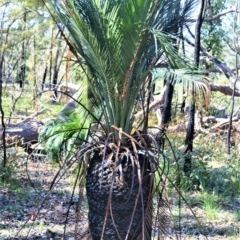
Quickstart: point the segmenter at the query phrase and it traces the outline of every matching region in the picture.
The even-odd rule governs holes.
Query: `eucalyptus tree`
[[[223,27],[223,19],[219,17],[219,18],[215,19],[211,21],[207,21],[203,22],[202,29],[201,31],[203,44],[206,48],[209,53],[210,51],[212,55],[219,59],[220,58],[221,59],[225,43],[223,42],[227,39],[225,35],[226,33]],[[226,0],[222,1],[216,0],[209,0],[205,2],[207,3],[206,4],[204,16],[205,18],[209,18],[211,19],[212,17],[226,9]],[[205,61],[205,65],[207,69],[210,67],[208,62]]]
[[[80,148],[78,154],[79,162],[82,166],[82,170],[86,175],[86,189],[89,208],[88,218],[92,239],[150,239],[152,235],[152,225],[155,220],[155,227],[159,228],[162,223],[159,208],[157,212],[157,216],[153,218],[153,197],[156,192],[161,200],[162,189],[159,180],[162,176],[161,161],[164,161],[157,140],[149,133],[148,114],[148,107],[152,92],[152,70],[161,61],[166,62],[169,68],[180,68],[185,66],[185,61],[177,53],[176,49],[173,45],[173,36],[169,33],[179,34],[176,30],[182,24],[186,22],[196,2],[187,0],[183,6],[180,0],[173,1],[163,0],[87,0],[65,0],[63,1],[52,1],[52,10],[57,16],[57,22],[60,28],[66,27],[68,33],[62,33],[69,45],[71,50],[76,56],[88,77],[88,83],[95,96],[98,108],[98,114],[92,116],[96,124],[89,127],[89,133]],[[144,113],[141,123],[137,125],[133,118],[139,105],[143,105]],[[84,161],[85,158],[89,167],[85,172]],[[82,107],[90,114],[92,109],[88,110],[87,107]],[[180,8],[179,14],[173,13]]]

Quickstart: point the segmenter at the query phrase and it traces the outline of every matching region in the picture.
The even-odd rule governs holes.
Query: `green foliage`
[[[200,199],[201,204],[202,202],[202,207],[205,212],[206,215],[209,220],[216,220],[218,217],[220,213],[220,209],[217,196],[213,194],[203,193],[205,194],[201,194]]]
[[[183,59],[176,54],[176,50],[172,43],[173,39],[167,34],[178,34],[178,30],[183,19],[188,18],[196,1],[186,1],[184,7],[177,1],[171,2],[164,0],[153,1],[151,0],[131,0],[101,1],[97,0],[87,1],[80,1],[69,0],[65,1],[52,1],[53,8],[61,23],[65,25],[69,32],[70,37],[69,41],[78,55],[83,58],[88,70],[88,80],[93,91],[99,99],[103,114],[103,119],[106,126],[107,133],[111,132],[111,126],[113,125],[127,133],[132,133],[133,117],[139,98],[141,91],[145,91],[149,77],[154,66],[159,60],[165,59],[170,62],[173,67],[179,66],[179,62],[184,63]]]
[[[0,170],[1,168],[0,175],[0,185],[6,186],[11,190],[18,191],[20,190],[21,192],[21,185],[19,181],[18,180],[17,169],[23,165],[24,163],[22,160],[23,157],[17,152],[19,151],[20,153],[20,150],[14,147],[10,148],[6,148],[7,156],[6,166],[3,166],[3,153],[1,148],[0,153]]]
[[[177,150],[177,145],[184,139],[175,137],[174,150],[177,161],[174,158],[169,149],[167,149],[166,154],[168,155],[168,159],[172,159],[169,164],[171,166],[169,174],[169,178],[174,180],[173,184],[185,191],[196,190],[204,191],[210,194],[214,194],[224,196],[237,195],[240,191],[240,182],[239,178],[240,166],[240,158],[237,149],[233,149],[232,154],[227,156],[226,151],[226,143],[221,140],[223,136],[219,135],[211,137],[200,134],[195,139],[195,149],[192,156],[192,171],[190,176],[186,176],[183,172],[183,167],[185,158],[181,150]]]
[[[64,159],[68,157],[73,153],[74,147],[81,145],[86,139],[86,135],[89,125],[89,121],[86,117],[86,115],[82,109],[82,112],[72,111],[67,118],[62,118],[64,119],[58,118],[53,120],[44,126],[40,133],[39,139],[43,144],[45,149],[48,154],[48,159],[58,161],[62,158]]]
[[[222,52],[223,52],[224,42],[223,42],[225,35],[226,34],[224,29],[222,29],[222,18],[218,18],[213,21],[209,22],[203,22],[201,33],[202,35],[203,43],[206,48],[211,54],[217,58],[221,58]],[[211,6],[207,5],[205,13],[205,17],[212,17],[212,15],[215,15],[226,9],[226,0],[222,1],[223,0],[215,0],[210,2]],[[208,69],[211,66],[207,66]],[[208,64],[210,63],[205,63]]]
[[[6,185],[11,184],[9,185],[16,187],[14,186],[18,186],[17,179],[16,181],[13,177],[15,173],[14,163],[13,165],[12,163],[8,158],[7,164],[4,168],[2,162],[2,158],[1,156],[0,162],[0,166],[1,170],[0,175],[0,180],[1,184],[5,185],[6,183]]]

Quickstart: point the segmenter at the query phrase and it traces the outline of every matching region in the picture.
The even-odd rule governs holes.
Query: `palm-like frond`
[[[60,157],[61,153],[65,153],[64,158],[69,157],[72,153],[75,145],[82,145],[86,141],[86,137],[90,124],[95,116],[95,110],[97,111],[95,104],[95,100],[88,99],[88,95],[87,90],[88,86],[86,82],[83,82],[79,87],[80,90],[75,94],[76,100],[73,96],[71,99],[63,108],[57,117],[48,122],[40,131],[39,140],[44,146],[44,147],[47,152],[50,159],[55,160]],[[90,112],[88,108],[92,110]],[[78,105],[74,107],[73,105]]]
[[[89,128],[89,121],[86,121],[86,117],[81,114],[74,112],[70,113],[66,119],[60,119],[58,118],[54,119],[44,126],[40,133],[39,140],[43,144],[46,151],[49,159],[54,160],[59,160],[61,153],[65,152],[64,158],[69,157],[72,153],[74,146],[83,144],[86,137],[88,126]]]
[[[70,40],[77,53],[84,59],[90,76],[89,81],[92,88],[101,102],[104,119],[108,133],[112,125],[122,128],[124,132],[130,133],[132,130],[133,119],[132,118],[139,95],[139,91],[144,83],[151,70],[161,57],[168,56],[172,66],[177,66],[179,62],[182,62],[176,53],[171,58],[170,55],[174,53],[174,47],[171,39],[162,36],[162,41],[157,40],[154,31],[163,32],[171,32],[177,34],[179,26],[186,20],[185,18],[191,11],[191,7],[195,1],[187,1],[186,6],[181,6],[180,1],[154,0],[113,0],[93,0],[89,1],[81,0],[51,1],[58,16],[69,32]]]

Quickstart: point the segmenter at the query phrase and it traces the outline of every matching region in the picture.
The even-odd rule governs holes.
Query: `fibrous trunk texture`
[[[115,166],[114,162],[115,156],[113,156],[111,161],[102,159],[104,158],[97,151],[89,160],[89,165],[86,178],[86,186],[89,209],[89,223],[91,235],[93,240],[98,240],[102,239],[106,240],[111,239],[115,240],[120,239],[140,239],[143,234],[151,236],[151,203],[152,183],[150,173],[150,164],[147,158],[143,155],[138,156],[137,160],[140,164],[142,185],[139,189],[139,173],[136,166],[134,167],[133,161],[131,161],[129,157],[125,156],[120,161],[118,157],[118,164]]]

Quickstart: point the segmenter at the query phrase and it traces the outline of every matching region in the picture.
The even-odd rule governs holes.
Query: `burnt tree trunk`
[[[161,150],[163,151],[164,149],[164,135],[163,137],[166,128],[171,120],[171,116],[172,100],[174,89],[174,84],[172,81],[171,77],[168,78],[170,79],[165,79],[164,82],[164,84],[166,88],[165,96],[163,106],[161,112],[161,116],[162,114],[160,129],[158,133],[157,134],[156,139],[158,142]]]
[[[185,140],[186,147],[185,152],[185,159],[183,169],[184,173],[188,176],[190,176],[192,169],[191,162],[192,164],[192,157],[191,157],[193,149],[194,128],[195,105],[194,94],[194,90],[193,85],[191,89],[192,102],[189,107],[188,117],[189,115],[188,123],[187,132]],[[194,61],[197,69],[199,67],[200,55],[200,50],[201,32],[201,28],[203,20],[203,15],[205,3],[205,0],[200,0],[200,9],[195,28],[195,40],[194,57]]]
[[[138,160],[140,164],[140,168],[142,179],[142,186],[139,185],[139,179],[136,166],[133,168],[132,162],[125,155],[122,159],[114,156],[110,159],[103,159],[100,151],[95,151],[93,156],[89,158],[89,165],[86,178],[86,188],[89,207],[89,212],[88,216],[91,235],[93,240],[108,239],[144,239],[143,233],[146,237],[146,233],[150,237],[152,228],[150,223],[151,215],[147,219],[146,214],[150,214],[151,210],[148,206],[152,206],[149,200],[152,193],[152,184],[151,177],[149,174],[149,169],[151,168],[149,159],[142,155],[138,155]],[[116,169],[122,169],[123,180],[121,179],[119,173]],[[118,163],[114,163],[115,159],[121,159]],[[139,189],[141,189],[140,193],[139,195]],[[110,155],[112,150],[109,151]],[[116,164],[116,168],[114,169],[115,164]]]

